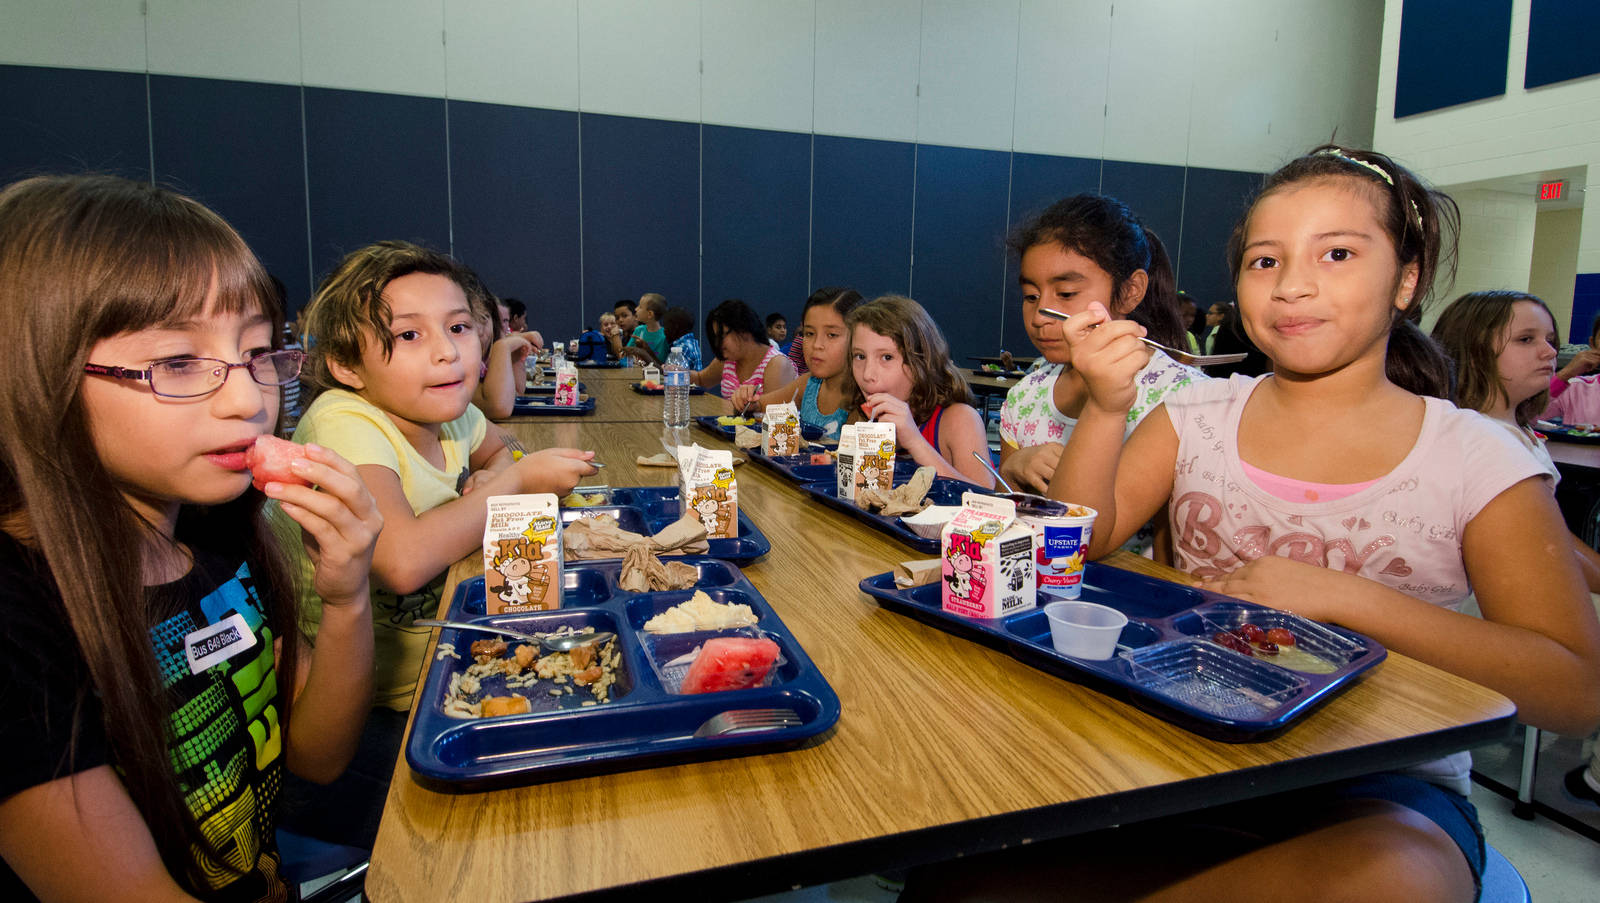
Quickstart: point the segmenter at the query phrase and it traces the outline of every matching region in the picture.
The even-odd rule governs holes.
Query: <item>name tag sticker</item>
[[[236,613],[221,621],[199,629],[186,635],[184,642],[186,656],[192,673],[197,675],[212,667],[254,647],[258,642],[255,634],[251,631],[242,614]]]

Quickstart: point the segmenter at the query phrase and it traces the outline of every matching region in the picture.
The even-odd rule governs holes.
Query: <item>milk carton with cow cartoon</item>
[[[974,493],[964,493],[961,508],[943,529],[941,536],[942,609],[966,617],[989,619],[999,618],[1036,607],[1034,547],[1035,533],[1031,526],[1018,520],[1015,504],[1010,500]]]
[[[562,604],[562,560],[559,501],[553,493],[493,496],[487,500],[487,516],[483,541],[486,614],[496,614],[558,609]]]

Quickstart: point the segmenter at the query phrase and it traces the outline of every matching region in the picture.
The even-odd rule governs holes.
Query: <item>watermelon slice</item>
[[[258,490],[263,490],[266,483],[275,481],[288,484],[310,486],[310,482],[294,474],[289,467],[294,460],[307,457],[305,446],[268,435],[261,435],[246,454],[246,465],[251,472],[253,485]]]
[[[761,685],[766,679],[780,652],[778,644],[769,638],[717,637],[706,641],[684,677],[680,692],[686,694],[716,692],[749,688]]]

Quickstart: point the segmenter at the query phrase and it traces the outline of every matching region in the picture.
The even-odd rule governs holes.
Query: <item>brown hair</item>
[[[1556,322],[1548,306],[1537,296],[1519,291],[1497,290],[1464,294],[1451,303],[1441,314],[1431,333],[1455,363],[1455,383],[1454,402],[1459,407],[1485,412],[1499,403],[1511,402],[1499,375],[1498,357],[1506,347],[1506,332],[1516,303],[1525,301],[1537,304]],[[1518,426],[1528,427],[1549,405],[1549,393],[1547,389],[1515,405],[1513,413]]]
[[[1405,309],[1393,311],[1386,357],[1386,375],[1391,382],[1416,394],[1450,398],[1451,364],[1441,348],[1419,329],[1425,305],[1432,295],[1435,281],[1443,269],[1453,281],[1460,218],[1458,208],[1450,196],[1429,187],[1407,169],[1381,153],[1325,143],[1270,174],[1229,237],[1227,253],[1232,277],[1236,286],[1243,266],[1245,234],[1252,211],[1261,200],[1289,187],[1305,182],[1341,179],[1354,180],[1374,197],[1382,224],[1402,268],[1415,264],[1419,273],[1415,290]]]
[[[441,275],[456,283],[466,296],[476,318],[486,314],[499,330],[495,301],[476,274],[447,255],[405,241],[381,241],[349,253],[325,279],[302,316],[308,345],[303,382],[307,391],[301,402],[303,407],[324,390],[344,387],[329,370],[329,360],[350,367],[361,362],[362,340],[378,342],[386,359],[392,353],[391,308],[383,293],[389,284],[402,276],[418,273]]]
[[[169,751],[171,715],[149,630],[170,614],[170,603],[147,592],[137,553],[164,538],[130,506],[97,454],[80,391],[89,350],[108,337],[220,313],[266,312],[275,342],[281,341],[283,317],[268,277],[241,238],[224,220],[198,202],[159,187],[108,176],[34,177],[0,190],[0,331],[16,340],[15,352],[0,359],[0,527],[43,559],[89,673],[91,687],[48,687],[46,691],[77,693],[70,748],[61,773],[70,775],[89,694],[98,694],[103,727],[126,790],[146,823],[169,872],[191,890],[204,888],[197,857],[210,868],[238,872],[198,829],[177,784]],[[270,630],[286,640],[278,666],[278,708],[286,739],[297,655],[297,599],[285,561],[262,513],[263,494],[248,488],[237,500],[207,508],[182,506],[174,541],[249,564],[257,579]],[[205,307],[214,286],[215,308]]]
[[[938,326],[922,306],[912,299],[896,295],[884,295],[853,309],[845,321],[851,335],[858,324],[893,340],[911,374],[912,388],[907,403],[918,423],[925,422],[939,406],[957,403],[975,405],[975,400],[963,375],[950,359],[947,342]],[[842,392],[846,409],[857,413],[865,398],[853,377],[853,367],[846,367]]]
[[[666,298],[662,294],[651,292],[641,296],[637,305],[638,309],[649,309],[653,311],[659,321],[667,310]]]

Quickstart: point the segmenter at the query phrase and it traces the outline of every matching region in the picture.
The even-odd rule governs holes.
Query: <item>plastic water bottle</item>
[[[566,357],[563,342],[557,341],[552,348],[551,357],[551,362],[554,369],[560,370],[566,364]]]
[[[663,422],[668,428],[679,429],[687,427],[690,417],[690,375],[686,360],[681,350],[675,347],[668,356],[662,371],[662,379],[664,391]]]

